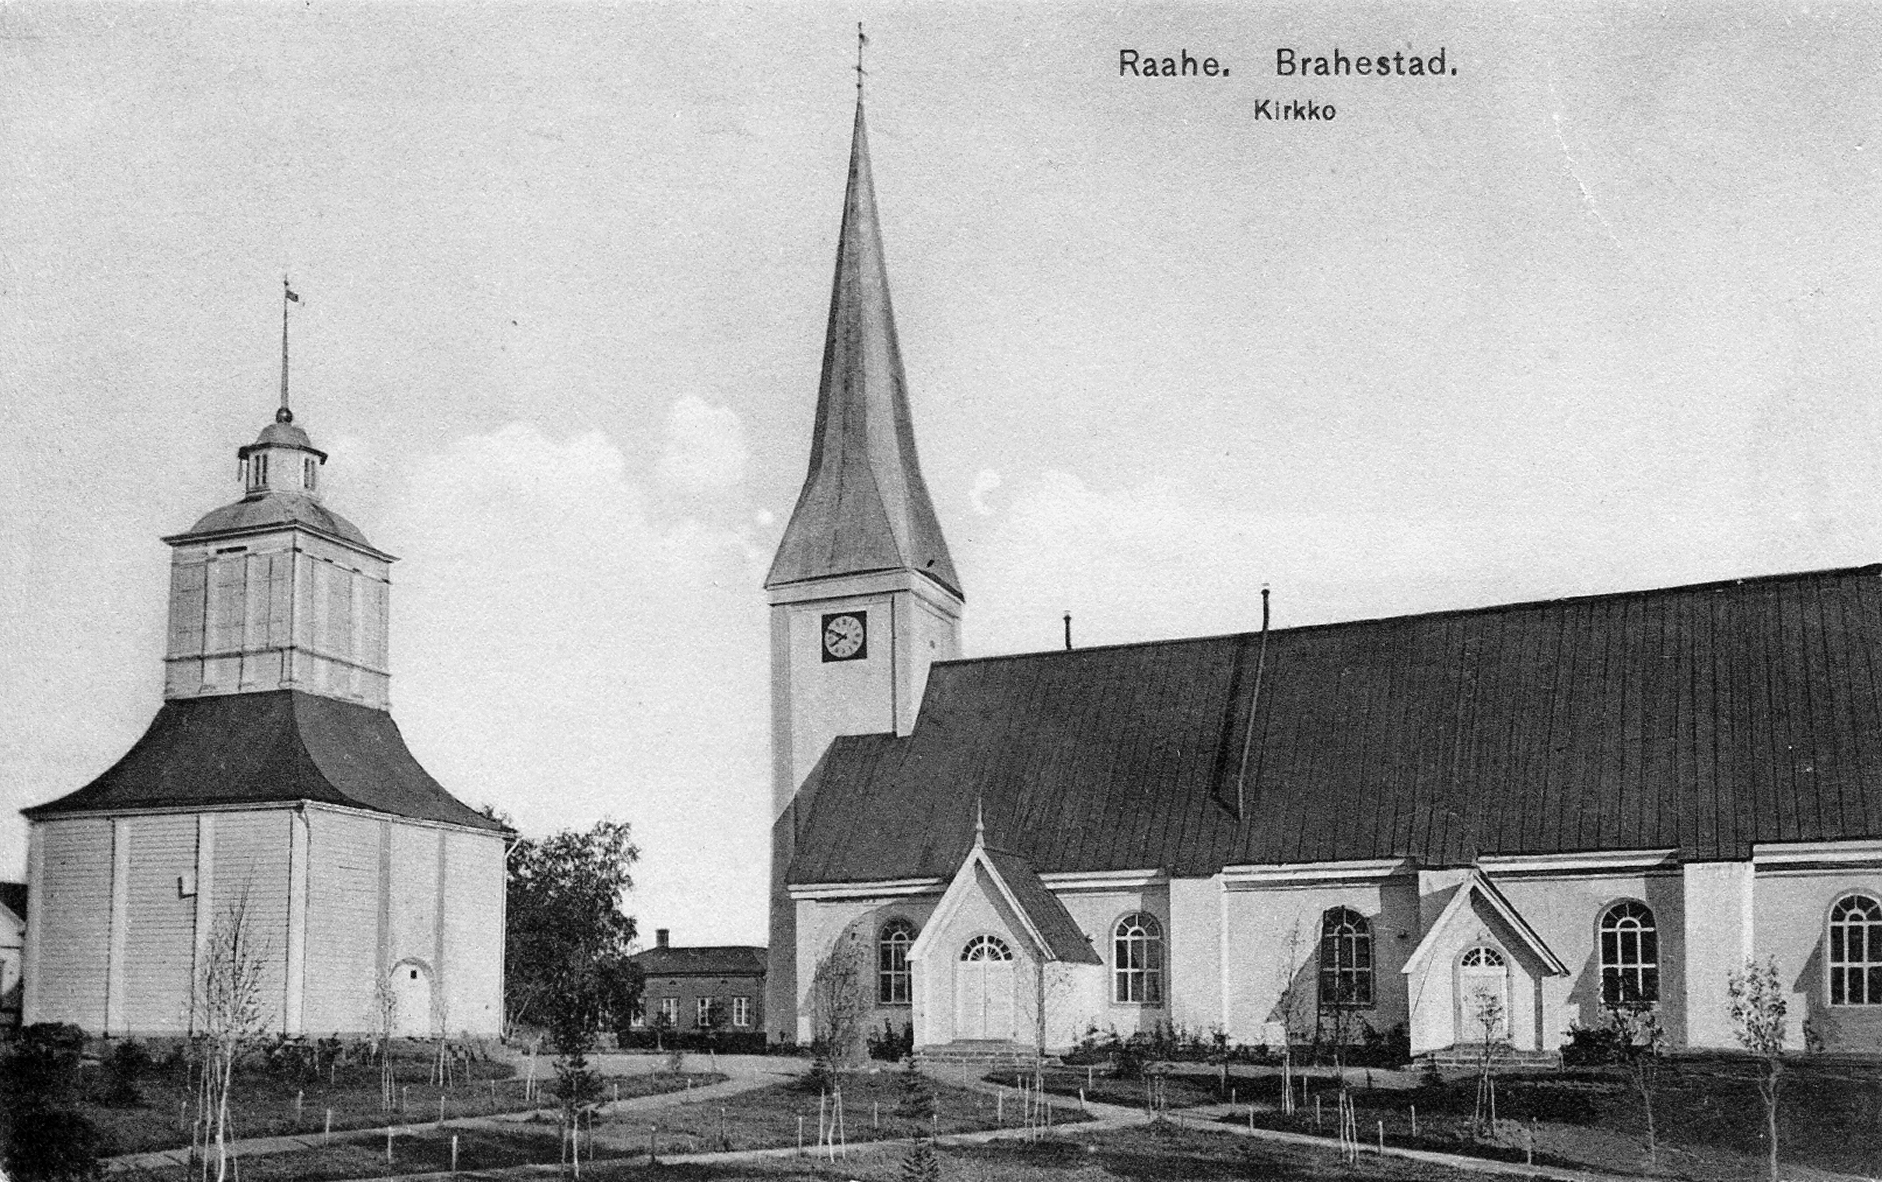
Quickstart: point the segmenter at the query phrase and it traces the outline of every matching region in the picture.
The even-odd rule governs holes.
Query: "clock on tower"
[[[859,660],[867,658],[867,612],[858,610],[823,615],[822,623],[822,660],[826,662]]]

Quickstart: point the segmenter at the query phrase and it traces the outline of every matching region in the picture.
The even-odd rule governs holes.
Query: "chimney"
[[[664,928],[656,929],[656,947],[663,950],[669,946],[669,929]]]

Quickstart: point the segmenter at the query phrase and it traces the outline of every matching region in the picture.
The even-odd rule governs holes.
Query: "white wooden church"
[[[1790,994],[1790,1036],[1801,1044],[1803,1021],[1833,1049],[1882,1051],[1882,573],[1876,566],[1232,635],[961,660],[963,589],[921,476],[890,301],[859,100],[807,479],[765,584],[771,606],[774,763],[769,1021],[778,1037],[809,1039],[813,974],[833,952],[869,959],[875,1025],[913,1023],[916,1045],[1019,1042],[1063,1048],[1091,1027],[1127,1034],[1165,1024],[1252,1044],[1303,1037],[1337,1010],[1346,1029],[1406,1027],[1415,1054],[1494,1038],[1546,1054],[1610,1002],[1656,1006],[1677,1047],[1731,1047],[1726,975],[1750,958],[1774,957]]]
[[[282,400],[273,422],[237,454],[241,496],[165,540],[173,550],[163,704],[143,737],[117,763],[79,790],[28,810],[29,917],[24,974],[23,1021],[73,1023],[94,1034],[188,1034],[196,1025],[208,942],[234,905],[243,904],[247,940],[265,959],[263,1015],[268,1028],[292,1035],[391,1031],[412,1036],[496,1035],[502,1016],[505,830],[447,793],[413,758],[389,712],[388,632],[391,557],[323,503],[319,477],[327,458],[295,422],[287,401],[285,317]]]

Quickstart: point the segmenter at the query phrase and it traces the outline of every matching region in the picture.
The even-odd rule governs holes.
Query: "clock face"
[[[857,660],[867,658],[866,612],[858,610],[824,615],[822,623],[822,658],[825,662]]]

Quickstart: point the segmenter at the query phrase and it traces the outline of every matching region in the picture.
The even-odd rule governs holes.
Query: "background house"
[[[629,958],[643,974],[642,1010],[634,1026],[648,1031],[657,1026],[677,1033],[692,1046],[690,1037],[710,1032],[723,1036],[763,1036],[766,949],[752,946],[717,946],[675,947],[670,944],[668,928],[656,931],[656,945]]]

